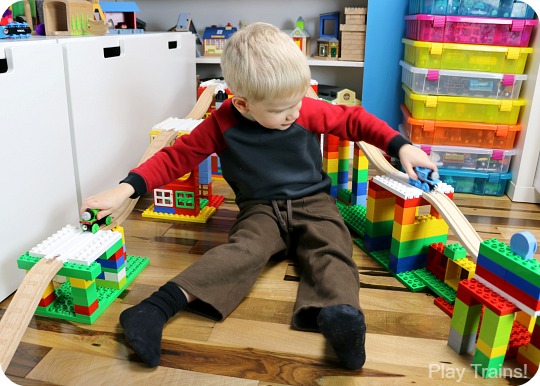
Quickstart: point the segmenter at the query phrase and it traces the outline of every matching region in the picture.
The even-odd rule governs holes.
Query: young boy
[[[187,308],[220,320],[226,318],[247,295],[271,256],[284,251],[298,262],[302,270],[292,322],[296,329],[322,332],[333,348],[342,365],[348,369],[360,369],[365,363],[365,320],[359,305],[359,279],[357,267],[353,260],[350,234],[337,209],[334,198],[329,195],[331,180],[322,170],[322,159],[318,137],[327,132],[352,141],[364,140],[399,158],[411,178],[417,178],[412,168],[417,165],[437,170],[427,156],[386,124],[360,107],[341,106],[305,97],[311,78],[306,58],[291,39],[274,26],[256,22],[234,34],[223,52],[221,64],[225,81],[234,95],[190,134],[179,137],[173,146],[165,148],[131,172],[118,186],[87,199],[82,207],[101,209],[97,218],[113,213],[128,197],[135,198],[187,174],[213,152],[219,155],[224,177],[234,192],[240,212],[229,234],[229,242],[212,249],[142,302],[122,312],[120,319],[127,342],[144,362],[154,368],[160,361],[162,330],[166,321],[182,309]]]

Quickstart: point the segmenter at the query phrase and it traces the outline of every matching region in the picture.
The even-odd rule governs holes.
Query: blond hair
[[[305,94],[310,83],[311,77],[310,69],[306,58],[292,38],[271,24],[263,23],[253,23],[235,33],[228,41],[221,57],[221,67],[225,81],[233,94],[254,102],[266,101],[284,97],[299,96]]]

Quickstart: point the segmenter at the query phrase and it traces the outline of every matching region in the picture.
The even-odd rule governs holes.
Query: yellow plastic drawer
[[[523,74],[528,56],[534,50],[530,47],[520,47],[498,46],[431,42],[419,41],[404,38],[402,41],[405,45],[404,50],[404,57],[405,61],[413,66],[423,68],[493,72],[511,74]]]
[[[518,120],[521,107],[525,105],[525,100],[521,99],[513,100],[505,100],[486,98],[480,98],[449,96],[442,96],[415,94],[408,87],[403,84],[402,86],[405,92],[404,102],[414,118],[418,119],[437,120],[447,120],[473,122],[495,124],[516,124]]]
[[[520,124],[514,125],[503,125],[453,121],[441,121],[416,119],[412,117],[410,112],[403,103],[401,109],[403,116],[403,131],[406,137],[410,139],[413,143],[417,143],[433,145],[458,146],[486,148],[507,149],[513,149],[518,134],[522,128]]]

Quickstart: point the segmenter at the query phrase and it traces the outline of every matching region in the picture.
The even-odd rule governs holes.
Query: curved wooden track
[[[47,286],[64,264],[60,259],[41,259],[27,274],[16,292],[0,322],[0,367],[4,373],[10,363],[17,348]],[[185,119],[201,119],[212,103],[216,86],[208,86],[201,95],[191,112],[186,115]],[[162,148],[169,145],[178,134],[175,130],[163,131],[153,140],[140,161],[139,165],[145,161]],[[112,214],[113,221],[110,225],[100,229],[110,229],[122,223],[132,211],[138,199],[126,200],[122,207]]]
[[[440,213],[468,253],[471,260],[476,262],[478,255],[480,244],[483,241],[474,228],[455,204],[447,195],[436,191],[430,192],[423,192],[422,197],[427,201]],[[361,141],[356,144],[358,144],[368,159],[371,165],[381,173],[385,175],[391,175],[401,180],[408,184],[408,178],[406,174],[396,169],[387,161],[378,148]]]
[[[28,273],[27,273],[0,322],[0,368],[5,372],[11,361],[15,352],[36,309],[48,285],[56,274],[63,266],[63,261],[59,259],[54,258],[50,259],[42,259],[36,263]]]

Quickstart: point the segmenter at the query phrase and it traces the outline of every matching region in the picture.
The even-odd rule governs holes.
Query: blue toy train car
[[[422,167],[415,167],[414,169],[418,177],[418,180],[409,179],[409,183],[414,186],[426,192],[430,192],[437,184],[441,182],[439,178],[439,174],[431,169]]]
[[[0,39],[9,38],[29,38],[31,35],[31,29],[26,22],[11,22],[4,26],[0,26]]]

